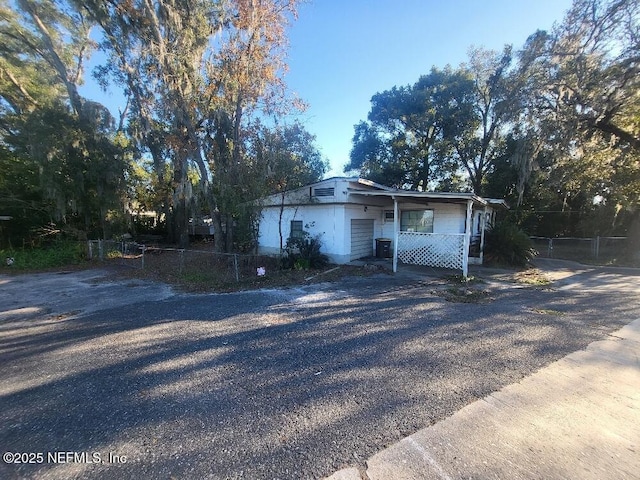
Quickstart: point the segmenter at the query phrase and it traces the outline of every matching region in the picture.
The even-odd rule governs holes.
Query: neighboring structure
[[[321,235],[322,250],[334,264],[342,264],[374,254],[377,239],[389,239],[391,243],[390,253],[393,259],[393,268],[396,272],[398,262],[462,270],[463,275],[467,275],[469,263],[483,263],[484,230],[493,220],[496,208],[507,208],[503,200],[485,199],[471,193],[423,192],[393,189],[364,179],[336,177],[324,180],[308,186],[262,199],[262,215],[259,228],[259,251],[264,254],[279,253],[289,237],[308,231],[312,236]]]

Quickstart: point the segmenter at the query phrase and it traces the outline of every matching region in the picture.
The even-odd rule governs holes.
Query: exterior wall
[[[295,207],[285,207],[283,211],[282,226],[283,246],[290,233],[290,221],[295,220],[302,221],[304,230],[309,232],[312,236],[320,235],[322,245],[320,250],[329,257],[332,263],[342,264],[350,262],[351,246],[351,219],[370,219],[374,221],[374,239],[371,250],[375,252],[375,238],[383,237],[390,224],[383,225],[383,209],[375,206],[367,206],[366,212],[363,205],[312,204]],[[264,254],[280,254],[280,239],[278,229],[280,207],[268,207],[263,208],[259,231],[259,253]],[[392,236],[393,223],[390,223],[391,233]]]
[[[344,242],[345,232],[345,217],[343,205],[327,205],[316,204],[312,205],[304,205],[297,207],[285,207],[282,216],[282,240],[284,246],[290,234],[291,220],[298,220],[303,222],[303,228],[313,236],[320,235],[321,244],[321,251],[330,257],[331,263],[345,263],[349,262],[350,244]],[[263,209],[259,230],[259,253],[264,254],[280,254],[280,239],[278,228],[280,211],[280,207],[269,207]]]
[[[440,204],[438,205],[434,205],[434,233],[465,233],[466,205],[452,204]]]

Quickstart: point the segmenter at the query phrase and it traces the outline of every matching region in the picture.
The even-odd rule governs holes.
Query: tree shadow
[[[416,285],[386,278],[317,286],[305,291],[250,292],[227,295],[182,296],[158,302],[146,302],[48,324],[36,330],[20,322],[4,324],[0,338],[2,423],[0,430],[4,451],[58,451],[114,453],[127,456],[127,463],[3,465],[0,472],[3,478],[50,476],[57,479],[78,476],[97,478],[183,477],[194,478],[319,478],[347,465],[363,465],[367,457],[404,436],[448,416],[465,405],[519,379],[620,327],[640,311],[640,302],[624,303],[616,295],[580,295],[557,291],[506,287],[493,292],[494,301],[483,305],[449,303],[434,295],[428,283]]]

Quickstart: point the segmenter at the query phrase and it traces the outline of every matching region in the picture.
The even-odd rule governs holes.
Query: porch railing
[[[400,261],[407,264],[413,264],[452,269],[463,269],[464,234],[447,234],[404,232],[399,232],[398,237],[397,254]]]

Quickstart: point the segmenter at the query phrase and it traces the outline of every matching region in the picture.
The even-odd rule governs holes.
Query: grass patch
[[[84,245],[78,242],[59,242],[47,247],[43,247],[30,249],[12,249],[0,250],[0,259],[2,259],[2,271],[6,272],[13,271],[20,271],[43,270],[63,267],[71,265],[77,265],[85,261],[86,257]]]
[[[193,272],[185,272],[178,276],[178,280],[180,283],[193,284],[210,284],[218,281],[219,279],[217,275],[213,272],[208,272],[197,271]]]

